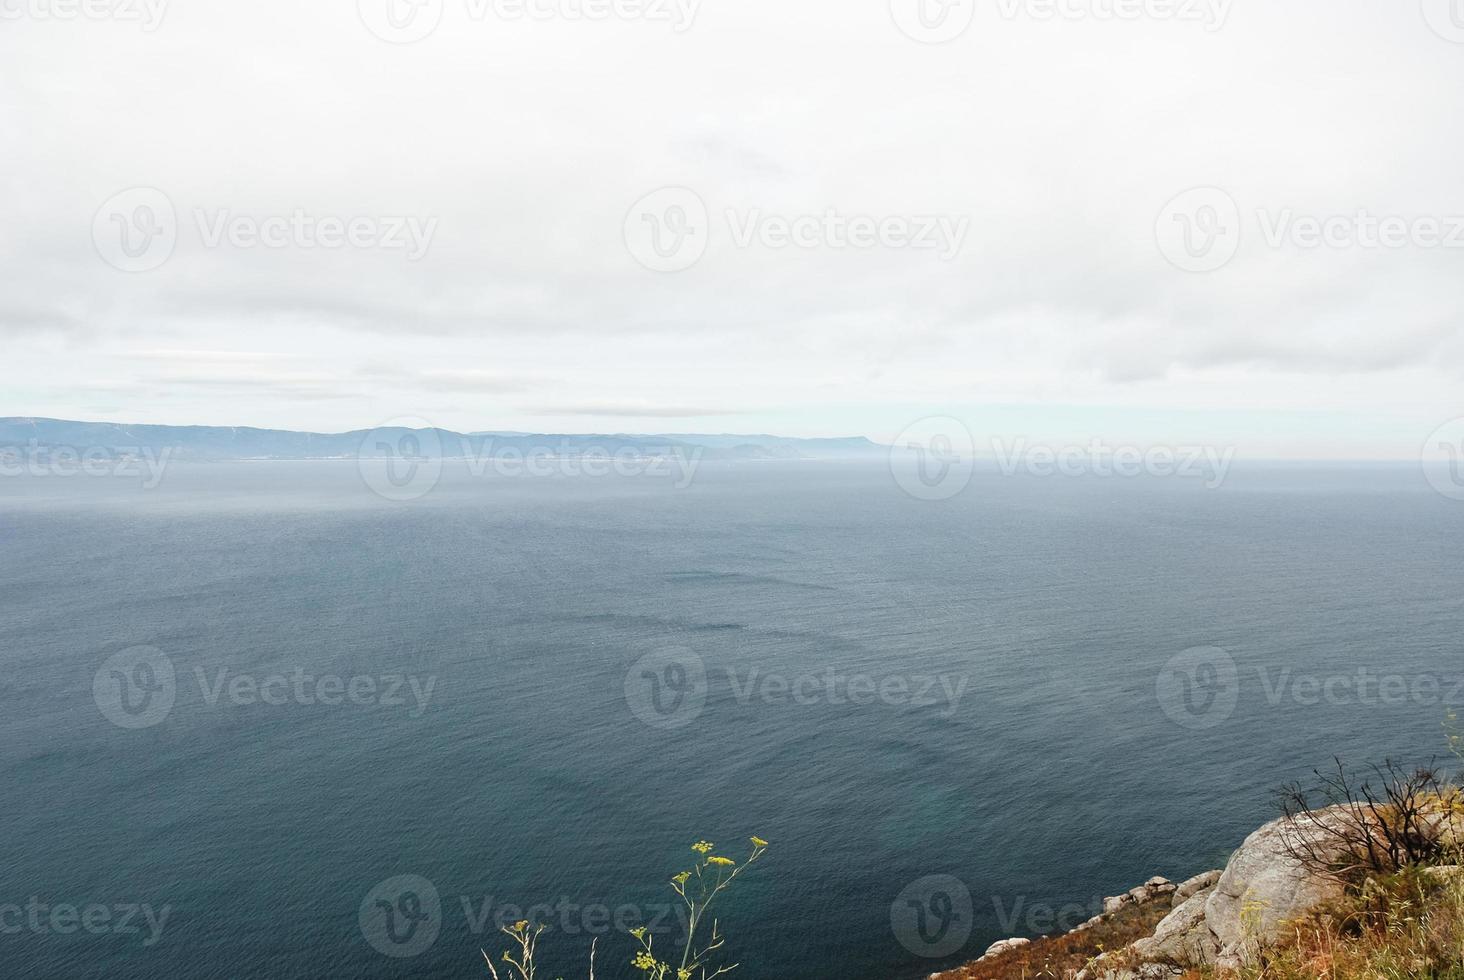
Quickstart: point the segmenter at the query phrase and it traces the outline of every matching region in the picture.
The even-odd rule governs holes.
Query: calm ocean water
[[[1464,673],[1464,506],[1435,494],[1413,468],[1238,468],[1219,491],[1190,480],[1043,479],[983,473],[955,501],[921,502],[902,494],[879,464],[707,464],[689,490],[658,478],[476,478],[452,470],[426,499],[394,504],[369,493],[352,463],[175,465],[155,491],[126,478],[0,479],[0,840],[0,976],[110,980],[487,977],[478,949],[501,950],[481,918],[547,902],[546,976],[582,977],[591,935],[601,934],[598,976],[629,977],[630,942],[604,921],[636,913],[665,927],[666,882],[704,837],[735,858],[753,833],[773,847],[729,896],[721,918],[742,977],[899,980],[979,955],[993,939],[1091,915],[1093,901],[1160,873],[1177,879],[1214,866],[1270,812],[1269,789],[1331,759],[1426,758],[1444,747],[1439,725]]]

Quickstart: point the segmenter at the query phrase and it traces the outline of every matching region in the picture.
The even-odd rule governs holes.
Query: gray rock
[[[1152,893],[1148,887],[1140,886],[1131,890],[1127,893],[1127,897],[1136,903],[1142,904],[1148,901],[1152,898]]]
[[[1250,835],[1229,861],[1223,872],[1210,872],[1190,879],[1174,889],[1175,908],[1160,922],[1153,935],[1095,961],[1090,980],[1164,980],[1179,968],[1211,966],[1235,968],[1251,960],[1256,950],[1275,941],[1283,933],[1285,924],[1344,894],[1342,884],[1304,866],[1290,854],[1286,843],[1302,833],[1318,844],[1329,844],[1329,838],[1318,832],[1319,826],[1345,817],[1338,807],[1292,821],[1275,820]],[[1120,898],[1120,906],[1133,899],[1134,891]]]
[[[1161,921],[1152,937],[1139,940],[1128,948],[1138,960],[1198,966],[1213,962],[1219,953],[1219,944],[1206,924],[1206,905],[1214,885],[1210,888],[1196,892]]]
[[[1030,939],[1022,938],[1012,938],[999,941],[991,945],[980,959],[984,960],[1030,944]]]
[[[1075,980],[1168,980],[1185,972],[1182,968],[1166,963],[1131,963],[1120,954],[1108,953],[1098,957],[1086,968],[1076,975]]]
[[[1302,835],[1325,847],[1329,840],[1318,831],[1320,826],[1333,825],[1344,816],[1341,808],[1334,808],[1289,821],[1283,818],[1267,824],[1251,834],[1233,856],[1205,903],[1205,924],[1221,947],[1218,961],[1222,966],[1247,962],[1256,947],[1270,943],[1281,935],[1284,924],[1342,896],[1344,889],[1340,882],[1302,866],[1287,850],[1287,841]]]
[[[1173,905],[1176,909],[1196,893],[1212,888],[1220,880],[1224,870],[1216,869],[1190,878],[1177,886],[1172,899]]]

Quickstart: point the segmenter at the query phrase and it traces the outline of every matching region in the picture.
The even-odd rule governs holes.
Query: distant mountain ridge
[[[464,433],[438,428],[380,427],[333,434],[243,427],[139,425],[40,418],[0,417],[0,453],[50,452],[61,449],[104,451],[113,454],[169,451],[173,458],[202,460],[350,458],[408,453],[425,457],[444,457],[605,453],[649,456],[698,453],[703,458],[758,459],[836,458],[868,455],[885,449],[864,437],[803,439],[763,435],[705,434],[543,434],[487,431]]]

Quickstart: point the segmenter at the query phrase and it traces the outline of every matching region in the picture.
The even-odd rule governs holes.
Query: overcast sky
[[[955,414],[979,437],[1226,444],[1249,456],[1415,458],[1426,435],[1464,409],[1464,0],[1153,0],[1133,18],[1115,16],[1115,0],[1064,0],[1050,18],[1044,0],[927,0],[723,0],[526,0],[538,16],[478,0],[234,0],[89,0],[104,17],[64,18],[66,0],[0,0],[0,178],[7,218],[0,227],[1,415],[348,430],[408,415],[450,428],[549,431],[738,431],[889,438],[923,415]],[[1333,218],[1327,244],[1308,248],[1306,220]],[[609,18],[575,18],[586,2],[607,4]],[[1356,215],[1394,219],[1386,235]]]

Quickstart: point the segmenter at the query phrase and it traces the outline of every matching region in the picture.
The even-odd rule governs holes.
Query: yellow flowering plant
[[[521,920],[509,926],[503,926],[500,930],[518,947],[517,956],[511,948],[502,954],[509,980],[535,980],[535,965],[534,960],[539,936],[548,928],[543,924],[532,924],[527,920]],[[501,980],[495,964],[485,951],[480,950],[494,979]],[[590,958],[590,980],[594,978],[594,944],[592,943]]]
[[[737,964],[713,968],[709,960],[726,943],[716,919],[712,918],[702,945],[698,946],[698,929],[706,923],[713,901],[741,874],[762,856],[769,842],[755,836],[750,839],[752,846],[751,852],[741,865],[729,858],[711,854],[716,845],[704,840],[697,841],[690,849],[700,857],[691,868],[671,877],[670,885],[686,906],[688,915],[686,923],[687,935],[680,962],[674,971],[670,963],[657,959],[653,950],[653,938],[643,929],[632,930],[632,934],[642,947],[631,964],[646,974],[646,980],[709,980],[736,969]]]
[[[726,943],[716,919],[711,917],[709,928],[705,928],[713,902],[740,875],[763,855],[769,845],[767,841],[755,836],[750,838],[752,850],[740,865],[732,859],[711,854],[716,845],[701,839],[690,848],[698,857],[691,869],[680,872],[670,879],[670,885],[687,907],[686,941],[677,967],[658,959],[653,949],[653,936],[643,927],[629,931],[640,947],[630,964],[645,974],[645,980],[712,980],[737,968],[737,964],[714,967],[709,960]],[[501,976],[492,958],[480,950],[494,980],[536,980],[535,958],[538,939],[547,927],[524,920],[500,929],[513,945],[501,955],[506,975]],[[589,965],[589,980],[593,980],[596,940],[592,941]],[[703,929],[700,946],[698,940],[698,929]]]

